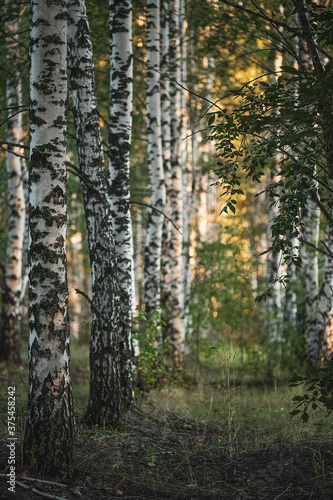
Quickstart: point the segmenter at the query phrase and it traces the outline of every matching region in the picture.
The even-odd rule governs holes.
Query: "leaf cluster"
[[[144,394],[148,392],[152,389],[166,385],[171,385],[175,383],[182,384],[182,379],[178,371],[170,366],[167,359],[172,350],[171,340],[163,338],[163,329],[165,324],[161,317],[160,311],[156,311],[154,315],[148,316],[145,312],[137,308],[138,315],[134,317],[133,322],[132,339],[139,343],[140,351],[139,355],[136,357],[137,387],[139,393]]]
[[[289,387],[301,386],[305,386],[306,392],[302,395],[294,396],[293,401],[295,408],[290,414],[293,417],[300,414],[302,421],[307,422],[309,418],[309,409],[313,409],[313,410],[326,408],[328,414],[332,413],[333,407],[333,361],[326,361],[324,368],[310,367],[305,376],[296,376],[292,381]]]
[[[273,252],[283,251],[288,261],[298,265],[293,255],[290,240],[299,234],[300,210],[306,206],[309,194],[314,185],[314,179],[319,185],[319,195],[323,203],[328,205],[329,211],[333,208],[330,195],[330,177],[325,139],[326,132],[332,129],[331,94],[333,79],[333,65],[329,63],[324,74],[312,73],[308,75],[289,66],[282,66],[283,74],[273,83],[262,81],[244,86],[241,90],[236,90],[231,93],[236,105],[231,109],[224,109],[213,115],[218,119],[215,125],[210,117],[211,138],[215,141],[219,158],[217,175],[224,189],[223,193],[227,201],[221,212],[235,212],[236,199],[235,195],[243,193],[240,187],[242,171],[253,183],[260,184],[266,172],[272,171],[271,180],[261,191],[268,194],[271,206],[278,207],[272,230],[273,243],[272,248]]]

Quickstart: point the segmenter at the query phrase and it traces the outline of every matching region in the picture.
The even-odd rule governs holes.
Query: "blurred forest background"
[[[306,275],[304,261],[293,280],[292,300],[297,314],[290,320],[290,297],[286,283],[275,283],[272,295],[266,302],[255,303],[256,298],[272,287],[272,281],[288,273],[281,256],[262,255],[271,245],[271,227],[272,209],[268,192],[257,195],[267,187],[275,169],[273,159],[267,158],[260,186],[243,172],[240,179],[241,194],[236,195],[236,211],[223,212],[228,197],[220,197],[224,190],[220,176],[215,142],[210,139],[211,130],[207,122],[212,113],[218,111],[215,102],[231,112],[241,104],[231,91],[258,79],[272,84],[282,71],[276,65],[291,57],[288,44],[297,44],[297,39],[285,30],[281,39],[277,38],[275,25],[264,19],[230,7],[225,2],[207,1],[187,1],[183,28],[186,72],[181,83],[186,89],[186,128],[182,130],[181,143],[186,152],[183,168],[183,227],[188,226],[183,232],[183,273],[190,267],[191,286],[183,306],[185,366],[198,376],[203,365],[211,365],[212,347],[237,350],[241,369],[250,374],[280,373],[284,369],[293,370],[306,361],[308,349]],[[131,159],[131,206],[135,260],[135,303],[142,311],[144,280],[143,276],[145,235],[150,201],[150,183],[147,162],[146,110],[146,92],[145,85],[147,32],[144,2],[138,1],[133,4],[134,91]],[[76,288],[91,297],[89,256],[80,180],[73,169],[68,170],[68,227],[67,246],[70,318],[72,346],[89,343],[91,320],[89,303],[83,295],[75,292]],[[106,9],[102,2],[88,2],[87,7],[93,45],[100,120],[106,155],[110,70],[108,26],[105,21]],[[22,79],[22,115],[25,147],[29,145],[29,71],[28,67],[29,9],[23,5],[20,15],[19,53],[16,69]],[[7,184],[4,141],[1,154],[1,215],[0,256],[3,270],[5,265],[8,224]],[[6,59],[5,39],[3,36],[2,65],[0,93],[2,105],[1,138],[6,141],[6,74],[13,70]],[[73,117],[69,109],[67,156],[70,163],[78,164]],[[281,12],[279,3],[265,2],[276,19],[292,21],[293,3],[288,1]],[[23,342],[28,340],[27,299],[25,295],[25,305],[20,332]],[[312,249],[312,255],[319,260],[318,291],[323,280],[324,254]],[[325,238],[326,220],[324,214],[320,218],[320,241]],[[5,31],[6,16],[1,16],[1,32]],[[305,246],[298,243],[299,253],[305,258]],[[184,288],[188,287],[187,277],[183,274]],[[269,347],[276,342],[278,347]]]
[[[149,498],[224,498],[220,491],[248,492],[239,498],[279,498],[290,489],[288,498],[311,498],[315,484],[326,499],[331,487],[332,453],[325,445],[331,438],[332,385],[333,309],[333,143],[332,139],[333,13],[330,1],[264,0],[260,3],[210,0],[174,0],[157,2],[161,7],[161,55],[159,68],[152,65],[150,4],[139,0],[133,2],[133,114],[130,161],[130,208],[133,236],[134,281],[130,343],[134,351],[133,366],[136,398],[131,412],[118,413],[112,434],[108,430],[110,421],[93,414],[91,430],[82,425],[89,389],[89,349],[93,320],[91,301],[94,294],[90,261],[84,186],[87,181],[79,160],[73,80],[69,78],[67,145],[68,224],[66,245],[69,299],[71,362],[75,413],[79,427],[74,463],[85,481],[75,486],[87,495],[107,494],[106,483],[116,495],[137,493],[138,484]],[[3,348],[8,292],[8,244],[11,228],[9,202],[11,198],[8,160],[14,140],[8,122],[17,115],[22,119],[19,155],[22,161],[21,179],[26,198],[29,167],[29,48],[30,16],[28,3],[1,2],[0,9],[0,107],[0,262],[2,290],[0,343]],[[110,171],[110,35],[106,2],[85,1],[93,47],[96,87],[105,169]],[[2,348],[0,381],[16,380],[21,422],[17,427],[23,435],[27,387],[29,323],[28,312],[27,262],[28,232],[23,238],[22,282],[15,296],[19,311],[13,351]],[[149,149],[154,129],[153,107],[148,101],[159,90],[164,169],[162,182]],[[150,231],[153,218],[163,214],[158,223],[163,238],[156,275],[149,251],[159,245]],[[171,36],[165,39],[163,16],[171,5],[175,13],[168,18]],[[14,105],[8,97],[8,84],[20,89],[20,98]],[[245,463],[254,471],[260,461],[264,476],[251,476]],[[99,396],[91,382],[90,411]],[[310,441],[295,452],[288,443]],[[112,482],[101,473],[111,467]],[[254,452],[270,446],[262,458]],[[173,472],[164,484],[165,467]],[[317,483],[303,482],[308,473]],[[17,33],[7,36],[12,22]],[[272,445],[286,446],[273,454]],[[123,398],[131,400],[131,386]],[[21,467],[28,462],[22,451]],[[90,479],[90,466],[98,480]],[[265,470],[264,457],[271,468]],[[76,494],[66,490],[71,499]],[[186,486],[199,486],[190,491]]]

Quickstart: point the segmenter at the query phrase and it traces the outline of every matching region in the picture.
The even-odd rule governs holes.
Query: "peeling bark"
[[[90,352],[90,390],[86,420],[100,426],[107,424],[116,425],[121,417],[121,400],[119,346],[120,297],[114,240],[112,230],[111,208],[109,203],[97,104],[92,47],[84,0],[69,0],[69,24],[68,39],[71,83],[73,99],[73,108],[77,139],[80,168],[83,180],[81,179],[87,228],[92,279],[92,322]]]
[[[134,399],[132,364],[133,350],[131,338],[132,317],[135,311],[134,282],[133,238],[130,205],[130,159],[132,115],[133,81],[132,19],[132,0],[110,0],[110,114],[108,156],[109,160],[108,175],[108,188],[111,205],[116,254],[118,264],[119,280],[119,285],[121,297],[120,334],[121,382],[124,400],[130,405]]]
[[[66,173],[65,160],[66,154],[67,62],[67,1],[48,1],[48,9],[41,0],[31,0],[31,26],[30,43],[31,65],[30,88],[30,117],[31,123],[29,211],[30,215],[29,274],[30,283],[29,290],[30,305],[29,310],[30,329],[29,346],[29,389],[28,412],[24,442],[25,457],[40,474],[65,475],[71,474],[74,431],[75,427],[70,372],[68,294],[66,268],[66,228],[67,224],[66,201]]]
[[[145,254],[145,307],[148,315],[154,315],[156,311],[160,309],[161,293],[161,259],[162,239],[163,217],[162,213],[165,205],[165,186],[163,168],[162,148],[160,78],[159,74],[160,64],[160,17],[159,0],[149,1],[147,3],[147,76],[146,80],[147,94],[147,127],[148,149],[148,163],[151,186],[151,205],[160,211],[149,209]]]
[[[172,339],[174,350],[173,356],[175,366],[180,367],[182,364],[182,354],[184,346],[183,324],[182,320],[183,290],[182,249],[183,219],[183,177],[181,161],[181,151],[180,142],[182,126],[181,113],[181,95],[180,88],[176,82],[181,82],[181,60],[182,60],[180,40],[180,5],[179,0],[172,0],[171,4],[170,19],[170,67],[171,83],[170,87],[171,103],[171,154],[172,176],[172,191],[171,195],[172,215],[172,219],[181,232],[173,230],[173,235],[170,247],[170,256],[171,278],[173,323]]]

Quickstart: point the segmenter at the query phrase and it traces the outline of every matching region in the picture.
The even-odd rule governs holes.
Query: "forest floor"
[[[218,415],[218,410],[203,399],[200,403],[211,417],[204,419],[194,418],[187,412],[177,411],[179,400],[173,401],[172,389],[167,389],[157,395],[141,402],[126,416],[120,428],[114,431],[106,429],[86,428],[80,424],[80,407],[78,411],[78,428],[75,449],[73,478],[34,478],[28,468],[20,465],[20,444],[16,446],[17,468],[16,493],[8,492],[5,478],[8,456],[6,429],[6,398],[1,397],[0,406],[3,417],[0,430],[0,498],[38,500],[45,498],[76,500],[81,498],[89,500],[126,499],[168,499],[283,500],[328,500],[333,499],[333,430],[331,424],[316,424],[308,434],[290,432],[289,421],[285,420],[282,428],[279,420],[274,421],[271,413],[265,429],[262,423],[256,424],[256,428],[241,421],[235,426],[232,422],[237,416],[233,408],[229,414],[230,422]],[[10,378],[7,373],[0,380],[1,395],[6,395]],[[24,384],[28,381],[23,373],[20,377],[20,383]],[[251,412],[250,407],[243,415],[248,419]],[[276,433],[269,434],[270,429],[276,425]],[[24,411],[17,419],[24,421]],[[259,410],[257,403],[251,403],[256,405],[256,416]],[[20,441],[20,429],[18,424],[18,436]]]

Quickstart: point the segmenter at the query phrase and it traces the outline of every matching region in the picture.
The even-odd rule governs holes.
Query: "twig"
[[[330,223],[333,225],[333,220],[331,216],[326,208],[320,201],[314,189],[310,190],[310,194],[311,198],[312,198]]]
[[[91,306],[92,304],[92,299],[84,292],[78,289],[75,289],[75,291],[76,293],[82,295],[85,299],[86,297],[86,299]]]
[[[330,258],[333,259],[333,254],[329,247],[328,246],[325,241],[321,240],[319,241],[322,243],[326,250]]]
[[[53,500],[67,500],[66,497],[61,497],[51,494],[45,493],[33,487],[33,488],[17,480],[15,480],[16,485],[17,485],[23,488],[27,489],[32,492],[36,494],[44,497],[49,498]],[[4,474],[0,474],[1,477],[8,477]],[[57,484],[55,483],[51,483],[50,481],[50,484]],[[40,480],[35,480],[38,481]]]
[[[292,482],[283,492],[274,498],[274,500],[276,500],[286,493],[288,490],[292,485]]]
[[[68,485],[61,483],[54,482],[41,479],[37,478],[32,478],[24,476],[20,476],[20,478],[29,481],[33,481],[47,484],[54,485],[62,487],[68,487]]]
[[[328,254],[328,252],[321,249],[315,245],[304,238],[302,237],[298,237],[299,241],[306,244],[308,246],[312,248],[326,256],[332,258],[332,254],[330,251]],[[321,241],[326,249],[328,249],[327,248],[323,241]]]
[[[128,203],[133,204],[135,204],[148,207],[156,211],[165,217],[174,227],[180,234],[182,234],[179,229],[171,219],[160,210],[153,206],[142,202],[135,201],[131,201]]]

